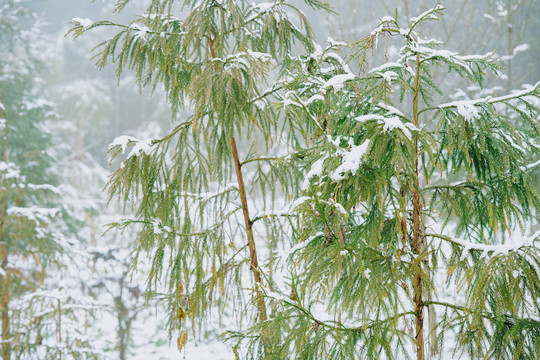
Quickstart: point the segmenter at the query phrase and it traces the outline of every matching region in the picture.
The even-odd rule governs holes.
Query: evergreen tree
[[[312,42],[311,32],[302,12],[296,12],[306,31],[301,32],[284,9],[297,10],[283,0],[253,5],[243,1],[218,0],[173,2],[153,0],[142,16],[128,25],[76,18],[72,32],[77,36],[99,26],[120,27],[120,33],[101,44],[98,65],[115,62],[119,76],[126,67],[134,71],[141,86],[164,86],[171,109],[192,111],[190,117],[160,139],[117,138],[110,147],[112,158],[123,160],[109,182],[110,194],[135,208],[135,217],[118,223],[114,227],[140,226],[136,252],[150,254],[152,263],[147,290],[167,297],[170,327],[183,329],[177,341],[181,350],[187,338],[187,319],[203,316],[210,305],[234,304],[236,313],[243,313],[244,268],[251,272],[258,322],[246,333],[230,332],[230,338],[245,346],[234,345],[237,357],[258,359],[309,358],[400,358],[408,355],[411,342],[417,359],[424,359],[426,343],[434,356],[447,348],[473,358],[488,357],[538,358],[539,269],[538,234],[527,235],[527,226],[538,213],[540,202],[529,176],[538,155],[538,110],[533,106],[540,94],[539,84],[507,95],[441,103],[437,99],[447,97],[431,75],[439,67],[482,86],[487,71],[499,72],[491,56],[464,56],[441,48],[441,41],[419,37],[418,29],[442,13],[443,6],[430,9],[402,28],[397,17],[384,17],[370,36],[349,45],[351,56],[345,61],[337,53],[345,44],[332,42],[326,50]],[[377,40],[388,34],[403,41],[398,60],[366,71],[366,55],[376,50]],[[296,243],[288,253],[289,282],[269,270],[279,270],[280,258],[254,235],[263,219],[274,242],[285,248],[289,235]],[[303,192],[284,212],[267,212],[282,190],[285,198]],[[249,153],[242,161],[236,140],[250,133]],[[283,233],[273,214],[292,218],[290,234]],[[293,57],[293,39],[312,54]],[[269,250],[269,264],[259,265],[261,249]],[[323,2],[305,1],[309,6],[325,8]],[[256,216],[249,212],[256,206],[263,211]],[[276,62],[281,76],[270,73]],[[118,12],[130,1],[118,1]],[[260,89],[276,77],[267,91]],[[350,68],[361,68],[358,76]]]
[[[533,106],[540,96],[540,84],[507,95],[438,103],[435,96],[446,97],[430,74],[440,67],[481,87],[487,72],[500,73],[490,54],[466,56],[441,48],[441,41],[423,38],[416,32],[422,23],[425,28],[445,10],[440,5],[410,20],[404,27],[397,17],[383,17],[379,26],[367,37],[349,45],[347,62],[338,56],[335,48],[346,44],[332,43],[330,48],[297,58],[282,103],[288,107],[288,117],[316,125],[312,138],[318,152],[307,158],[304,192],[294,208],[303,221],[295,233],[297,244],[288,252],[289,279],[278,291],[266,292],[266,300],[273,317],[247,334],[231,333],[230,338],[246,345],[244,358],[354,359],[405,358],[451,357],[532,359],[539,357],[540,269],[539,233],[527,234],[529,225],[538,215],[540,202],[529,173],[538,163],[540,126],[538,109]],[[366,70],[368,53],[377,51],[378,38],[391,35],[402,42],[397,61]],[[354,75],[347,64],[360,64],[360,75]],[[269,348],[267,333],[278,334]],[[261,350],[271,348],[271,353],[261,357]]]
[[[40,20],[23,2],[9,0],[0,6],[0,46],[2,54],[0,61],[0,279],[1,360],[38,358],[47,359],[91,358],[93,352],[89,349],[88,342],[73,323],[78,306],[64,287],[67,282],[59,276],[60,264],[70,259],[65,250],[72,247],[74,234],[77,225],[75,220],[70,219],[70,209],[62,203],[64,194],[59,185],[59,170],[53,166],[61,151],[53,141],[54,124],[57,119],[54,105],[43,96],[45,84],[42,76],[46,73],[46,64],[49,59],[45,54],[49,53],[40,28]]]
[[[141,85],[156,88],[162,85],[172,110],[178,114],[181,109],[190,112],[188,120],[176,125],[171,132],[158,139],[138,139],[126,136],[118,137],[109,148],[112,159],[121,158],[122,162],[111,178],[108,186],[111,195],[134,207],[135,217],[112,225],[120,229],[133,225],[140,226],[141,231],[136,245],[137,259],[140,253],[148,253],[153,261],[148,280],[148,292],[167,297],[170,328],[183,330],[178,338],[179,349],[185,344],[187,320],[202,316],[211,304],[244,309],[245,289],[244,268],[251,272],[253,301],[256,305],[258,322],[264,322],[268,316],[261,289],[264,283],[272,283],[260,263],[260,246],[265,247],[265,226],[257,227],[267,216],[263,213],[255,217],[253,209],[270,207],[280,183],[288,192],[292,172],[268,171],[268,165],[282,148],[284,140],[297,141],[296,136],[301,133],[294,122],[283,122],[275,109],[269,106],[271,99],[283,85],[270,70],[287,60],[295,45],[312,49],[312,31],[303,13],[287,1],[275,1],[257,5],[247,1],[219,0],[190,1],[152,0],[144,14],[128,25],[104,21],[95,22],[76,17],[72,31],[76,37],[91,29],[103,26],[120,27],[120,32],[100,45],[98,65],[105,68],[111,60],[115,64],[119,77],[126,67],[134,72]],[[318,0],[305,0],[306,4],[314,8],[327,9],[327,4]],[[243,154],[237,144],[240,140],[250,150]],[[118,1],[117,11],[121,11],[130,1]],[[256,240],[257,230],[261,236]]]

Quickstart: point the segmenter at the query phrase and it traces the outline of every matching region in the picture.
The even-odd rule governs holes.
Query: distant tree
[[[112,247],[100,248],[92,250],[93,260],[92,270],[96,276],[90,283],[85,284],[88,291],[97,299],[108,298],[106,303],[110,305],[105,309],[116,317],[117,327],[116,331],[117,337],[114,348],[118,353],[118,359],[123,360],[128,359],[132,345],[132,327],[141,311],[145,310],[145,302],[143,296],[142,291],[138,285],[131,282],[129,274],[130,264],[129,250],[116,249]]]
[[[0,47],[2,54],[0,61],[0,290],[1,360],[37,358],[46,359],[93,358],[93,352],[88,345],[88,341],[73,323],[73,315],[80,310],[68,290],[64,288],[66,282],[57,276],[61,264],[69,259],[67,249],[72,247],[77,225],[75,219],[71,219],[69,207],[63,203],[63,192],[59,186],[60,180],[59,171],[55,164],[61,152],[60,148],[52,141],[56,118],[55,106],[44,97],[45,82],[42,77],[46,72],[48,50],[41,31],[39,18],[25,6],[24,2],[8,0],[0,8]]]
[[[266,292],[266,304],[272,317],[246,334],[230,333],[230,339],[245,345],[243,359],[397,359],[410,358],[450,357],[531,359],[540,357],[540,266],[539,232],[530,235],[528,226],[539,213],[540,201],[529,174],[538,164],[540,130],[538,104],[540,84],[503,96],[434,103],[434,94],[447,98],[431,75],[438,66],[481,87],[490,70],[498,75],[498,66],[489,55],[461,55],[443,48],[440,41],[423,38],[416,32],[422,23],[425,30],[445,9],[439,5],[404,24],[396,17],[383,17],[378,27],[369,36],[351,44],[332,43],[330,47],[296,59],[289,68],[291,78],[284,90],[283,105],[288,107],[288,117],[317,125],[312,137],[317,153],[308,153],[304,189],[293,211],[301,213],[302,224],[294,233],[297,243],[287,254],[290,281],[272,292]],[[375,51],[377,42],[386,35],[401,40],[398,59],[353,75],[348,64],[366,67],[366,56]],[[343,46],[351,56],[345,62],[336,52]],[[267,334],[275,334],[269,347]]]
[[[78,237],[85,239],[84,258],[77,257],[78,266],[70,264],[67,269],[72,274],[63,274],[64,281],[69,279],[69,291],[78,302],[85,302],[93,310],[85,314],[79,322],[86,338],[92,339],[93,347],[104,359],[142,359],[149,354],[166,354],[170,347],[167,341],[167,333],[160,333],[158,329],[163,329],[165,316],[161,314],[161,308],[144,298],[144,281],[148,263],[139,264],[136,272],[131,272],[130,267],[133,256],[133,243],[136,238],[137,227],[119,233],[113,231],[105,232],[108,223],[122,219],[122,209],[112,205],[107,206],[107,197],[103,190],[108,178],[109,172],[95,161],[89,152],[81,151],[82,156],[70,156],[68,168],[77,198],[74,211],[81,217],[84,225],[79,228]],[[160,127],[153,123],[152,128]]]

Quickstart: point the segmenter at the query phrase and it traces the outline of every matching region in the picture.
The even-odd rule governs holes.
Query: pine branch
[[[506,254],[531,247],[538,249],[540,248],[535,245],[535,241],[540,240],[540,231],[538,231],[530,237],[521,241],[516,243],[495,245],[491,245],[469,242],[464,240],[453,238],[439,234],[427,233],[426,236],[438,238],[448,242],[454,245],[460,246],[466,251],[477,251],[485,253],[493,253],[491,255]]]
[[[356,333],[357,332],[365,332],[366,330],[375,328],[380,326],[388,322],[395,322],[400,318],[407,315],[413,315],[416,313],[413,311],[403,312],[387,318],[382,320],[372,321],[357,327],[347,327],[339,322],[333,321],[323,321],[319,320],[309,311],[303,307],[297,304],[291,302],[285,299],[281,298],[279,301],[297,310],[303,314],[311,320],[314,323],[318,324],[318,326],[322,326],[335,331]],[[273,298],[272,296],[264,295],[269,298]]]
[[[454,101],[449,103],[445,103],[434,107],[428,107],[423,109],[419,111],[419,115],[426,111],[436,110],[450,108],[456,108],[465,104],[473,106],[480,104],[492,104],[510,101],[510,100],[519,99],[529,95],[535,95],[540,96],[540,81],[533,86],[529,88],[515,93],[493,98],[489,96],[484,98],[472,100],[468,100]]]

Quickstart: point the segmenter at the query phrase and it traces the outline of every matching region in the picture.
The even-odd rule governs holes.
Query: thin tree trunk
[[[6,227],[5,221],[6,221],[7,198],[5,194],[2,198],[2,201],[0,213],[0,265],[5,274],[0,277],[0,304],[0,317],[2,325],[1,328],[2,351],[1,352],[2,360],[10,360],[11,354],[11,345],[9,342],[11,337],[10,328],[10,324],[9,307],[10,299],[8,267],[8,251],[6,243],[7,240],[5,231]],[[4,145],[2,151],[2,160],[7,164],[7,153],[8,127],[6,122],[4,133]],[[7,121],[5,111],[0,108],[0,119]],[[5,177],[2,185],[4,189],[7,189],[7,185]],[[1,102],[1,95],[0,97],[0,104]]]
[[[421,223],[422,215],[422,204],[419,192],[419,170],[418,135],[415,135],[415,148],[416,152],[414,168],[414,184],[412,184],[413,210],[413,237],[412,244],[413,252],[417,255],[421,254],[423,246],[423,236]],[[423,310],[424,306],[422,297],[423,293],[421,271],[421,263],[419,262],[415,271],[413,282],[413,289],[414,291],[413,300],[415,307],[415,324],[416,329],[415,340],[417,360],[424,360],[424,347]],[[415,127],[419,126],[418,111],[420,80],[420,55],[416,56],[416,66],[415,89],[413,100],[413,119]]]
[[[57,336],[58,344],[61,345],[62,340],[62,327],[61,329],[62,321],[62,315],[61,302],[62,301],[58,300],[58,313],[57,332]],[[62,357],[63,351],[61,346],[60,347],[58,357],[59,355],[58,360],[62,360]]]
[[[6,239],[5,234],[5,225],[6,199],[4,198],[2,202],[1,214],[0,247],[1,268],[5,274],[1,277],[0,284],[1,295],[0,300],[0,316],[2,325],[1,328],[1,338],[2,342],[1,351],[2,360],[10,360],[11,348],[11,344],[9,343],[11,335],[10,332],[10,326],[9,305],[10,301],[9,292],[9,278],[7,273],[8,257],[7,248],[5,244]]]
[[[9,307],[10,299],[8,267],[8,252],[6,244],[5,223],[7,203],[5,195],[2,199],[0,218],[0,256],[1,268],[4,273],[4,275],[0,277],[0,293],[2,294],[0,297],[0,315],[2,326],[1,330],[2,350],[2,360],[10,360],[11,346],[9,342],[11,337],[10,330],[10,324]],[[4,188],[7,186],[4,180]]]
[[[260,320],[264,322],[267,318],[265,302],[259,287],[261,284],[261,277],[259,269],[257,255],[252,228],[253,224],[250,217],[245,187],[243,181],[243,176],[236,143],[234,136],[231,139],[231,147],[233,158],[239,189],[245,224],[250,255],[250,265],[256,285],[257,301],[257,305],[259,312]]]
[[[265,302],[259,286],[262,284],[260,272],[258,266],[258,262],[252,227],[253,225],[249,213],[246,192],[243,180],[243,176],[236,143],[234,136],[231,136],[230,143],[233,159],[240,195],[244,218],[248,244],[250,255],[250,266],[254,279],[256,288],[257,306],[261,322],[264,322],[267,318]],[[211,36],[208,36],[210,55],[213,59],[216,57],[214,46],[214,42]]]
[[[118,338],[118,342],[119,360],[126,360],[126,355],[127,353],[129,329],[128,329],[126,324],[126,320],[128,316],[126,307],[124,303],[123,294],[123,290],[125,285],[124,281],[126,273],[124,272],[119,282],[120,294],[116,297],[114,297],[115,307],[117,314],[118,330],[117,334]]]
[[[11,334],[10,333],[10,328],[9,305],[9,296],[7,295],[3,295],[0,301],[1,312],[2,330],[2,360],[10,360],[11,346],[9,342]],[[7,285],[7,280],[3,280],[2,288]]]

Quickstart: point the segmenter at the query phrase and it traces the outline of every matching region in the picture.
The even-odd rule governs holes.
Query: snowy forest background
[[[110,19],[116,23],[127,23],[147,8],[146,0],[131,1],[121,13],[112,14],[117,2],[105,0],[88,1],[54,0],[45,1],[0,0],[0,113],[7,121],[1,119],[0,128],[4,135],[0,172],[2,180],[2,224],[11,215],[10,231],[14,239],[36,238],[36,242],[20,246],[8,267],[19,279],[9,297],[10,317],[19,323],[16,344],[11,346],[12,358],[4,354],[8,346],[3,344],[3,359],[65,359],[93,357],[100,359],[238,359],[238,350],[218,338],[224,331],[242,328],[242,318],[252,316],[256,309],[242,308],[240,313],[231,306],[207,311],[203,320],[173,311],[185,327],[171,326],[171,310],[165,296],[166,286],[150,294],[146,292],[148,274],[152,267],[152,258],[141,255],[133,266],[135,244],[142,229],[135,226],[109,229],[108,224],[117,223],[132,215],[132,208],[109,198],[105,190],[111,172],[119,168],[121,162],[106,155],[111,143],[125,147],[129,144],[124,135],[137,139],[155,139],[163,136],[190,115],[186,108],[172,114],[161,85],[153,92],[140,88],[134,75],[126,70],[117,80],[114,67],[96,68],[93,48],[116,33],[117,29],[100,27],[75,39],[65,34],[75,25],[88,26],[86,22]],[[456,83],[443,68],[433,71],[433,81],[453,100],[471,99],[520,91],[540,81],[540,0],[473,1],[457,0],[443,3],[446,9],[440,21],[422,24],[422,34],[445,42],[447,48],[461,54],[485,54],[493,50],[503,69],[499,76],[487,73],[483,90],[474,85]],[[295,2],[305,13],[320,45],[335,41],[353,42],[370,34],[380,23],[384,16],[396,14],[405,21],[437,5],[436,1],[334,0],[329,2],[335,12],[317,12],[299,1]],[[369,68],[396,59],[399,48],[387,37],[379,40],[365,66]],[[277,245],[268,240],[261,240],[261,264],[269,261],[280,251],[289,251],[293,244]],[[540,229],[538,214],[534,212],[518,236],[530,236]],[[540,165],[529,171],[536,189],[540,191]],[[167,232],[166,227],[156,222],[153,226],[156,233]],[[270,226],[267,234],[258,229],[261,239],[272,239]],[[7,278],[7,267],[2,266],[0,277]],[[243,147],[240,141],[241,152],[248,154],[252,149]],[[265,217],[265,208],[259,208],[258,216]],[[3,299],[9,291],[2,287]]]

